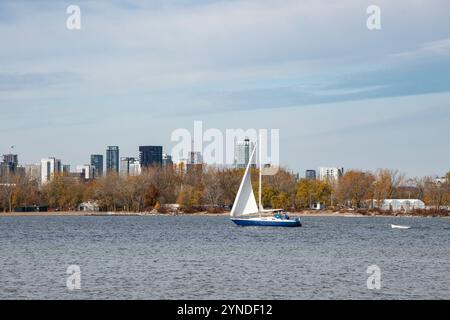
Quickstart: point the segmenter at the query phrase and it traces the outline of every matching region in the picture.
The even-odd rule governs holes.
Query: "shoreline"
[[[73,211],[63,211],[59,212],[17,212],[7,213],[1,212],[0,217],[78,217],[82,216],[99,217],[125,217],[140,216],[144,217],[161,216],[173,217],[192,216],[200,216],[223,217],[229,216],[229,212],[221,213],[210,213],[204,212],[172,214],[156,213],[145,212],[141,213],[133,212],[95,212]],[[288,213],[292,217],[340,217],[344,218],[361,217],[379,217],[402,218],[450,218],[449,216],[428,216],[401,214],[371,214],[365,215],[358,213],[352,213],[348,212],[344,213],[338,212],[322,211],[316,212],[306,211],[308,212]]]

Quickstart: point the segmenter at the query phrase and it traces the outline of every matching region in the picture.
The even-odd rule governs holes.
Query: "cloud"
[[[60,124],[55,134],[63,134],[66,123],[83,124],[88,116],[94,131],[109,121],[115,125],[104,129],[106,137],[134,140],[134,123],[145,120],[154,121],[139,136],[158,135],[174,123],[178,125],[190,117],[220,116],[223,123],[234,123],[239,112],[273,110],[275,122],[278,116],[277,111],[285,107],[303,109],[326,104],[337,107],[329,110],[338,114],[343,102],[361,101],[450,91],[450,60],[449,53],[450,25],[448,21],[449,2],[445,0],[415,1],[403,0],[380,0],[376,2],[381,8],[382,28],[379,32],[366,29],[366,7],[374,2],[367,0],[257,0],[209,1],[176,0],[76,1],[82,12],[82,28],[79,32],[66,30],[66,8],[73,1],[17,1],[5,0],[0,2],[0,108],[3,117],[16,120],[9,125],[11,134],[20,135],[22,129],[35,124],[36,119],[44,117],[43,125]],[[90,139],[80,125],[79,136],[67,139]],[[129,133],[122,133],[116,127],[125,126]],[[349,110],[349,123],[355,117]]]
[[[450,56],[450,38],[445,39],[434,41],[424,43],[419,45],[419,47],[414,50],[401,52],[400,53],[396,53],[392,55],[393,57],[404,58],[430,58],[433,56]]]
[[[79,76],[77,74],[64,72],[54,72],[52,73],[36,73],[14,74],[0,74],[0,91],[20,90],[35,89],[41,90],[50,87],[59,87],[73,82],[79,80]]]
[[[0,63],[6,72],[80,72],[84,81],[80,86],[80,94],[90,94],[95,86],[97,93],[106,94],[109,90],[123,93],[192,88],[211,86],[223,87],[252,85],[257,86],[263,79],[267,81],[282,80],[300,75],[310,77],[319,73],[326,75],[347,68],[352,69],[382,60],[394,52],[399,52],[423,40],[428,40],[433,31],[426,25],[418,26],[412,25],[408,33],[416,33],[416,40],[403,35],[395,38],[396,42],[387,41],[387,32],[391,36],[403,28],[402,16],[406,8],[413,21],[442,3],[442,1],[429,1],[426,8],[409,1],[380,1],[386,28],[378,33],[368,31],[365,26],[366,8],[370,1],[342,1],[246,0],[242,1],[122,1],[104,2],[78,1],[82,11],[82,31],[72,32],[65,29],[65,8],[68,2],[38,1],[32,3],[20,1],[14,2],[8,1],[4,4],[16,21],[0,28],[0,33],[3,43],[0,58],[9,64]],[[435,9],[433,19],[436,24],[442,19]],[[394,13],[399,21],[398,26],[391,17]],[[442,26],[444,31],[450,29]]]

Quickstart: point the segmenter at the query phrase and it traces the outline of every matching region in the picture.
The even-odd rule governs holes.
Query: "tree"
[[[126,211],[141,212],[146,206],[146,191],[149,187],[142,176],[130,176],[122,179],[120,187],[120,197]],[[154,199],[152,199],[152,204],[154,203]]]
[[[261,200],[264,207],[267,207],[272,206],[272,200],[275,196],[276,198],[276,192],[273,186],[269,186],[269,185],[263,183],[262,186],[262,198]]]
[[[25,177],[21,177],[16,180],[14,188],[12,189],[11,202],[11,209],[18,207],[25,207],[37,205],[42,205],[43,203],[42,199],[42,195],[39,189],[39,185],[37,181],[29,180]]]
[[[181,173],[181,171],[174,170],[172,167],[163,167],[155,165],[144,169],[141,175],[144,180],[144,184],[148,186],[153,185],[158,191],[158,201],[161,203],[172,203],[176,202],[177,197],[180,190],[181,184],[183,184],[185,175]]]
[[[315,200],[313,195],[314,193],[314,185],[313,187],[314,180],[306,179],[302,179],[298,182],[297,186],[296,199],[296,206],[299,208],[310,208],[310,207]]]
[[[221,195],[222,200],[221,200],[224,205],[232,205],[234,202],[243,174],[243,170],[235,169],[224,169],[217,172],[218,174],[216,178],[220,183],[222,191],[222,197]]]
[[[203,198],[205,203],[211,205],[215,205],[224,204],[223,200],[224,190],[221,181],[217,178],[220,174],[218,169],[212,168],[207,168],[203,175],[203,184],[204,186],[202,198]]]
[[[10,183],[0,184],[0,210],[8,211],[18,207],[47,204],[52,208],[63,210],[75,210],[82,201],[96,201],[102,211],[116,211],[121,210],[139,212],[152,209],[165,203],[179,203],[184,210],[198,210],[198,206],[207,205],[212,206],[233,205],[244,171],[243,169],[220,168],[209,166],[198,166],[186,173],[173,167],[154,166],[144,169],[141,175],[126,177],[111,173],[104,177],[91,181],[65,176],[57,176],[40,188],[38,183],[19,176],[10,177]],[[340,204],[360,208],[373,198],[379,203],[384,199],[398,197],[423,199],[428,205],[440,208],[450,204],[450,172],[446,174],[448,180],[437,184],[432,178],[415,178],[404,182],[404,176],[393,170],[382,169],[373,174],[369,172],[351,170],[332,185],[326,181],[301,179],[297,181],[295,174],[281,167],[276,174],[271,176],[263,176],[262,193],[262,205],[266,207],[289,209],[294,208],[308,208],[313,202],[330,203],[331,195],[335,195]],[[255,195],[258,199],[258,169],[252,168],[252,181]]]
[[[122,200],[121,189],[122,179],[115,173],[108,173],[106,176],[101,178],[94,182],[91,186],[92,189],[90,190],[91,194],[84,196],[86,200],[92,200],[97,202],[101,210],[112,211],[116,211],[120,208],[123,208],[123,204]]]
[[[313,196],[317,203],[318,202],[319,202],[327,204],[331,204],[331,199],[332,191],[333,191],[332,187],[328,181],[325,181],[315,180],[314,185],[314,191]]]
[[[271,204],[272,208],[274,208],[286,210],[290,208],[291,204],[289,197],[286,192],[281,191],[278,195],[272,197],[271,200]]]
[[[177,199],[177,203],[181,206],[182,210],[189,211],[191,211],[193,206],[194,207],[200,205],[200,201],[203,191],[202,189],[199,189],[192,186],[186,185],[188,186],[183,186],[182,190],[179,194],[178,198]]]
[[[149,185],[146,189],[144,195],[144,205],[146,208],[150,208],[152,206],[156,205],[157,201],[158,195],[158,190],[155,186],[151,185]]]
[[[274,175],[264,175],[262,179],[263,180],[262,187],[262,203],[264,207],[270,206],[273,208],[289,208],[294,207],[296,192],[296,180],[295,175],[283,168],[279,168],[278,172]],[[258,192],[259,192],[258,187],[259,171],[253,168],[252,180],[255,196],[259,197]]]
[[[404,175],[399,173],[397,170],[379,169],[375,176],[375,181],[373,187],[374,198],[376,201],[377,207],[386,199],[391,199],[395,197],[399,187],[404,181]]]
[[[0,208],[2,208],[3,212],[5,212],[9,209],[9,205],[10,201],[9,202],[10,196],[10,189],[8,185],[3,184],[1,185],[0,186]]]
[[[85,185],[78,179],[56,175],[52,180],[46,183],[43,187],[43,193],[47,202],[50,207],[55,208],[61,210],[76,210],[77,206],[83,201],[83,197]]]
[[[298,208],[310,208],[312,204],[318,202],[326,204],[330,203],[330,197],[332,193],[332,188],[330,184],[326,181],[315,180],[305,179],[301,179],[297,185],[296,200],[296,204]]]
[[[449,185],[448,181],[441,183],[436,182],[433,178],[429,177],[424,179],[424,201],[427,205],[432,206],[439,211],[444,205],[449,205],[450,191]]]
[[[352,170],[345,173],[339,180],[337,187],[337,197],[341,204],[345,205],[349,205],[354,208],[361,208],[364,200],[373,199],[373,186],[375,179],[373,175],[369,172],[365,172]]]

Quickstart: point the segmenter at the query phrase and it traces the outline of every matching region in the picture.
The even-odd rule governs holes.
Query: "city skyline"
[[[190,158],[184,159],[180,159],[175,163],[172,162],[172,155],[167,153],[163,153],[164,146],[138,146],[138,156],[122,156],[119,154],[120,146],[107,146],[104,154],[97,153],[88,155],[89,162],[75,164],[60,157],[50,156],[41,158],[35,162],[19,162],[19,153],[2,153],[2,159],[10,159],[14,158],[16,169],[24,169],[28,166],[36,165],[41,167],[43,162],[47,162],[52,159],[59,162],[60,170],[62,173],[64,167],[68,167],[71,173],[81,173],[81,167],[91,166],[92,173],[88,173],[89,179],[100,177],[109,172],[103,168],[109,167],[107,161],[109,151],[117,152],[117,157],[118,161],[116,174],[121,174],[125,173],[130,174],[130,165],[134,164],[138,164],[140,168],[133,168],[133,175],[140,174],[141,169],[149,165],[160,165],[183,163],[186,165],[193,164],[205,164],[219,167],[236,168],[243,168],[240,158],[247,158],[248,162],[248,155],[242,154],[250,150],[244,151],[235,150],[235,159],[234,163],[218,164],[203,162],[202,156],[202,152],[192,151],[188,152]],[[335,166],[337,164],[328,164],[327,166],[321,165],[312,165],[300,171],[296,171],[291,168],[282,165],[281,167],[295,173],[302,178],[311,179],[326,180],[326,177],[331,177],[335,180],[348,170],[362,170],[373,171],[385,169],[397,170],[401,174],[405,173],[397,168],[378,168],[375,170],[368,168],[347,168]],[[142,154],[144,149],[152,149],[156,148],[161,154],[160,161],[146,159],[142,162]],[[238,149],[246,144],[248,150],[250,145],[254,146],[254,142],[247,138],[241,141],[237,140],[235,144],[235,149]],[[449,170],[439,173],[426,176],[438,179],[444,176]],[[415,178],[420,176],[404,176],[407,178]],[[100,162],[92,160],[99,157],[101,158]],[[126,168],[122,167],[125,162],[127,163]],[[95,164],[95,162],[100,165],[99,169]],[[100,174],[97,172],[100,168]]]
[[[382,30],[370,31],[366,26],[368,1],[351,0],[344,3],[257,0],[191,2],[182,0],[169,3],[158,1],[112,2],[104,4],[78,0],[82,13],[81,30],[66,30],[67,3],[8,1],[0,2],[0,35],[2,42],[0,65],[0,110],[5,121],[0,128],[0,150],[4,153],[14,144],[24,163],[32,163],[50,155],[69,160],[72,166],[89,162],[88,156],[102,151],[106,145],[120,145],[122,155],[137,157],[135,150],[139,145],[156,144],[171,148],[170,134],[178,128],[191,128],[194,120],[202,120],[209,128],[280,128],[280,163],[296,172],[303,172],[313,166],[342,165],[346,167],[374,170],[381,168],[399,169],[409,176],[439,175],[448,170],[450,107],[450,28],[447,15],[448,2],[441,0],[422,2],[380,0]]]

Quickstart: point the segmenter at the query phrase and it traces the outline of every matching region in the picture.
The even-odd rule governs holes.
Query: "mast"
[[[259,201],[258,205],[259,207],[259,211],[262,212],[263,211],[262,200],[262,146],[261,131],[259,134],[259,143],[258,147],[259,151],[259,190],[258,195]]]

